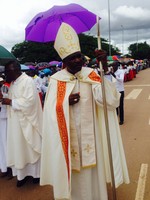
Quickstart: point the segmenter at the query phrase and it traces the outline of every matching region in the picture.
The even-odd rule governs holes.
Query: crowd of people
[[[21,72],[21,67],[18,61],[10,61],[5,66],[5,81],[11,84],[7,87],[8,91],[5,94],[2,89],[0,94],[1,103],[0,122],[0,140],[1,145],[0,158],[0,170],[7,175],[8,169],[12,171],[12,175],[17,177],[16,187],[20,187],[24,185],[30,176],[33,178],[33,183],[40,183],[40,185],[53,185],[54,199],[77,200],[108,200],[107,187],[107,183],[111,182],[110,166],[104,114],[102,90],[102,80],[100,74],[92,68],[86,67],[81,51],[78,36],[72,27],[67,24],[62,23],[56,37],[54,47],[62,60],[62,69],[52,75],[48,69],[45,70],[45,76],[41,77],[37,76],[37,70],[29,70],[27,74]],[[122,81],[121,76],[117,70],[109,71],[107,65],[106,53],[101,50],[96,50],[95,54],[98,62],[102,63],[106,77],[104,77],[106,98],[111,144],[115,184],[116,187],[123,183],[129,183],[128,171],[121,136],[116,109],[117,109],[122,101],[119,94],[123,94],[123,91],[118,91],[116,87],[116,81]],[[4,81],[1,77],[0,83],[1,89],[4,84]],[[124,122],[124,119],[120,118],[120,122]]]

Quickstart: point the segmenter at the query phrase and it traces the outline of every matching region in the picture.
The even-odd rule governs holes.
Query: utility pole
[[[138,29],[136,29],[136,35],[137,39],[136,37],[137,40],[136,49],[138,53]]]
[[[124,56],[124,27],[125,26],[121,25],[122,31],[122,53]]]
[[[111,33],[110,20],[110,4],[109,0],[108,1],[108,23],[109,37],[109,56],[111,56]]]

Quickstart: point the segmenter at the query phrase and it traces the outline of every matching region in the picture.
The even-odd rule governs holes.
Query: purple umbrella
[[[52,61],[48,63],[51,65],[49,66],[55,66],[59,64],[61,62],[57,61]]]
[[[45,69],[45,68],[49,68],[50,66],[51,65],[47,62],[43,62],[39,63],[35,66],[40,70]]]
[[[67,4],[69,5],[61,6],[54,6],[50,9],[44,12],[42,12],[36,15],[27,26],[25,30],[25,39],[29,41],[41,42],[45,42],[54,41],[61,23],[64,22],[68,24],[74,28],[78,34],[89,30],[96,24],[96,15],[89,11],[83,7],[77,4]]]

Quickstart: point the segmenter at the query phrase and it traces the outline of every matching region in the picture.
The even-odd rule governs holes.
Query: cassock
[[[44,185],[49,184],[53,186],[54,194],[54,199],[83,200],[106,200],[108,199],[107,195],[106,182],[110,182],[110,173],[105,127],[102,99],[101,79],[91,68],[82,67],[82,70],[74,75],[71,74],[65,69],[51,76],[51,78],[45,101],[44,109],[43,130],[43,137],[42,144],[40,185]],[[117,91],[114,84],[106,80],[105,81],[106,95],[108,110],[109,125],[111,138],[111,142],[113,157],[113,161],[116,187],[124,182],[129,183],[128,173],[118,122],[116,114],[116,107],[118,107],[120,95]],[[69,94],[80,92],[80,101],[76,104],[69,106]]]
[[[0,168],[1,172],[7,172],[6,156],[6,152],[7,140],[7,112],[6,105],[0,105]]]
[[[42,119],[42,109],[40,101],[34,82],[31,77],[27,76],[24,72],[22,75],[18,77],[15,81],[11,83],[9,91],[9,98],[12,99],[12,106],[8,106],[8,119],[7,142],[7,165],[12,168],[13,176],[17,176],[17,180],[21,180],[27,176],[31,176],[35,178],[39,178],[40,164],[41,147]]]

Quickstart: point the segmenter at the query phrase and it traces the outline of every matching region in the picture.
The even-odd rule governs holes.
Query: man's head
[[[117,65],[119,64],[116,63],[112,64],[112,65],[114,73],[115,72],[117,71],[119,66]]]
[[[67,71],[73,74],[74,74],[80,71],[84,63],[84,56],[80,53],[82,52],[77,52],[75,53],[70,55],[66,57],[63,61],[65,68],[66,66]]]
[[[19,61],[18,63],[15,59],[15,61],[11,61],[6,64],[5,67],[5,71],[6,81],[9,83],[16,80],[21,74],[21,67],[19,63]]]
[[[33,77],[37,74],[36,73],[34,69],[31,69],[27,71],[27,75]]]

